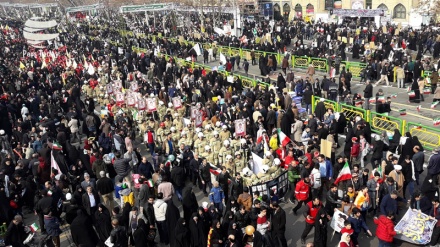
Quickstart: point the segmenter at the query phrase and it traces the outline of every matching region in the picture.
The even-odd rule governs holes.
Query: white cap
[[[197,127],[195,130],[196,133],[199,133],[201,130],[201,128]]]
[[[65,196],[66,200],[69,201],[72,199],[72,194],[71,193],[67,193]]]
[[[394,165],[394,169],[398,171],[402,170],[402,166],[400,165]]]
[[[224,140],[223,144],[226,146],[231,144],[229,142],[228,140]]]
[[[155,96],[152,92],[150,95],[151,98],[155,97]]]
[[[179,113],[175,113],[174,115],[175,117],[179,117]]]
[[[170,103],[168,103],[168,107],[173,107],[173,105],[170,101]]]
[[[205,148],[206,151],[210,150],[212,148],[208,145],[206,145]]]
[[[266,151],[265,156],[267,157],[272,155],[271,151]]]
[[[171,127],[170,130],[172,132],[176,131],[176,128],[175,127]]]
[[[204,135],[201,131],[200,133],[199,131],[198,136],[200,138],[204,137]]]
[[[221,122],[219,121],[217,121],[215,125],[217,126],[215,127],[220,127],[221,126]]]
[[[206,130],[210,130],[211,129],[211,125],[209,124],[208,123],[205,127]]]
[[[279,158],[275,158],[274,161],[275,166],[276,165],[280,165],[281,163],[280,159]]]
[[[227,155],[226,158],[226,160],[229,160],[233,158],[231,155]]]
[[[213,136],[219,135],[219,133],[218,132],[214,130],[213,133],[212,131]]]
[[[262,167],[263,173],[267,173],[268,169],[269,171],[269,166],[267,165],[263,165]]]
[[[186,135],[186,133],[187,132],[183,131],[181,132],[181,136]]]
[[[159,105],[164,105],[164,102],[163,101],[159,101]]]
[[[222,128],[223,130],[227,130],[227,126],[225,125],[223,125]]]
[[[244,139],[240,139],[240,143],[242,144],[246,144],[246,140]]]

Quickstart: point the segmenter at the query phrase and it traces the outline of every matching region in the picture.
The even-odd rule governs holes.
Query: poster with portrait
[[[111,94],[113,94],[113,86],[111,84],[107,84],[106,87],[106,93],[110,95]]]
[[[182,101],[180,97],[174,97],[173,99],[172,97],[172,101],[174,108],[174,109],[178,109],[182,108]]]
[[[147,106],[146,107],[146,102],[144,98],[138,98],[138,110],[145,110]]]
[[[351,0],[351,4],[352,8],[350,9],[364,9],[365,4],[364,1],[365,0]]]
[[[124,103],[125,99],[125,95],[121,92],[117,92],[115,96],[116,96],[116,103],[120,104]]]
[[[153,112],[157,110],[157,108],[156,99],[154,98],[148,98],[146,99],[147,103],[147,108],[148,112]]]
[[[335,232],[340,232],[343,227],[344,229],[344,223],[348,218],[348,216],[342,212],[338,210],[335,210],[334,214],[330,223],[331,228],[333,228]]]
[[[196,117],[198,113],[198,110],[196,106],[191,106],[191,120],[194,120]]]
[[[430,243],[432,234],[436,224],[437,220],[425,214],[412,209],[408,209],[408,210],[398,224],[394,227],[395,231],[398,231],[402,233],[396,235],[395,238],[400,239],[404,241],[418,245],[426,245]]]
[[[137,92],[139,89],[138,82],[136,81],[132,81],[130,85],[130,90],[134,92]]]
[[[236,136],[246,136],[246,120],[244,119],[238,119],[240,120],[235,120],[234,125],[235,123],[235,132]]]
[[[127,96],[127,105],[131,107],[135,105],[136,103],[136,98],[134,94],[130,93],[128,93]]]
[[[198,112],[196,115],[195,119],[195,123],[196,127],[201,127],[203,122],[203,117],[201,113],[202,112]]]
[[[113,88],[118,91],[122,89],[122,81],[118,80],[115,80],[113,83]]]

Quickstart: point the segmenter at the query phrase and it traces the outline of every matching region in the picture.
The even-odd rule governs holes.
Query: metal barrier
[[[307,68],[309,64],[308,58],[306,57],[300,57],[292,56],[292,67],[295,68]]]
[[[366,65],[365,63],[351,62],[341,62],[346,65],[346,69],[349,69],[352,74],[353,78],[354,77],[360,78],[361,71],[366,67]]]
[[[394,130],[397,129],[401,132],[402,132],[403,123],[404,121],[402,119],[381,114],[374,112],[370,112],[369,116],[369,120],[372,130],[373,131],[377,133],[381,133],[384,131],[391,133],[394,133]]]
[[[408,122],[405,129],[402,132],[402,134],[407,131],[409,131],[412,136],[417,136],[420,142],[423,146],[424,148],[428,150],[432,150],[440,146],[440,130],[417,123],[409,122]]]
[[[310,60],[310,64],[312,64],[315,69],[316,70],[326,72],[328,72],[328,68],[327,61],[326,59],[312,58]]]
[[[358,116],[359,116],[362,118],[367,120],[368,122],[366,111],[367,110],[349,105],[344,104],[340,104],[340,107],[339,112],[343,113],[346,115],[346,119],[349,120],[350,118],[354,118]]]
[[[327,110],[328,109],[333,109],[334,112],[337,112],[339,108],[339,104],[337,102],[326,99],[325,98],[323,102]],[[322,98],[315,96],[314,97],[314,103],[312,103],[312,112],[314,113],[316,106],[320,100]]]

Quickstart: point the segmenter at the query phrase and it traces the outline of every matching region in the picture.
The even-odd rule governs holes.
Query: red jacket
[[[304,181],[304,179],[302,179],[296,184],[295,191],[295,195],[298,201],[304,201],[308,199],[309,195],[310,185],[306,184]]]
[[[358,142],[354,142],[356,143],[353,143],[351,150],[351,156],[354,157],[358,157],[360,152],[360,144]]]
[[[376,235],[379,239],[389,243],[393,242],[393,237],[397,234],[395,230],[394,229],[394,224],[392,220],[388,218],[384,215],[381,215],[378,219],[374,218],[374,223],[379,226],[377,226]]]
[[[310,216],[310,219],[307,218],[307,216],[305,220],[307,222],[305,223],[312,224],[312,226],[315,222],[316,216],[317,218],[318,213],[322,206],[322,205],[321,201],[320,203],[316,208],[313,204],[313,201],[311,201],[307,203],[308,211],[307,210],[307,215]]]
[[[284,166],[285,170],[288,170],[289,166],[290,166],[292,161],[296,159],[292,156],[291,158],[291,156],[287,156],[285,159]]]

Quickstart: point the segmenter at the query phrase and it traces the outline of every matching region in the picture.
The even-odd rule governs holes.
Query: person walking
[[[270,205],[273,211],[271,218],[271,225],[270,223],[271,231],[271,235],[272,239],[276,244],[277,242],[277,246],[283,247],[287,247],[287,241],[285,237],[286,223],[286,214],[284,210],[280,207],[278,203],[272,201],[271,205]]]
[[[394,223],[393,221],[395,217],[393,212],[388,212],[387,215],[382,215],[378,218],[374,216],[374,222],[377,226],[376,233],[376,235],[379,240],[379,247],[391,247],[392,245],[394,236],[398,234],[398,232],[394,230]]]
[[[163,195],[162,193],[158,193],[157,198],[153,204],[154,212],[155,217],[158,230],[160,239],[160,243],[167,245],[169,244],[169,239],[167,226],[166,217],[167,204],[163,199]]]
[[[349,217],[348,220],[351,224],[354,231],[352,235],[351,234],[351,239],[353,243],[355,246],[359,246],[358,239],[358,237],[362,229],[370,236],[372,236],[372,234],[368,227],[366,223],[361,216],[361,210],[358,208],[353,208],[352,212],[352,216]]]
[[[294,209],[292,210],[295,216],[296,214],[297,216],[297,211],[303,204],[307,204],[309,202],[310,194],[310,188],[311,186],[309,177],[305,177],[297,183],[295,187],[295,195],[298,202]]]
[[[321,202],[319,198],[315,197],[313,200],[307,203],[307,208],[305,212],[304,211],[305,221],[305,228],[301,236],[301,243],[304,244],[307,236],[315,225],[315,219],[316,219],[321,208],[323,208],[322,202]]]
[[[219,214],[222,214],[223,210],[223,205],[225,201],[225,196],[223,191],[219,185],[220,184],[216,181],[213,182],[213,187],[209,195],[209,199],[210,201],[218,211]]]
[[[367,80],[366,82],[366,86],[364,90],[363,89],[364,95],[364,108],[365,110],[369,110],[370,109],[369,102],[370,98],[374,97],[373,96],[373,85],[372,85],[370,80]]]

